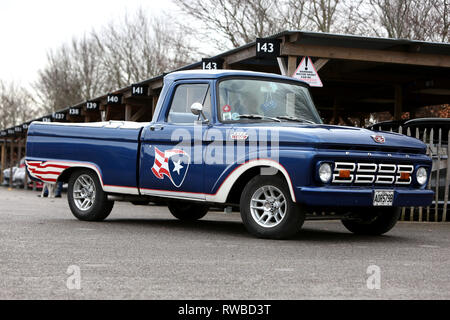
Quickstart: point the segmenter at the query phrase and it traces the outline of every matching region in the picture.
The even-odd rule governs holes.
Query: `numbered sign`
[[[99,105],[100,105],[99,101],[87,101],[86,104],[86,110],[93,111],[97,110],[99,109]]]
[[[22,125],[22,129],[24,130],[28,130],[29,124],[27,123],[23,124]]]
[[[132,96],[148,96],[148,86],[144,85],[134,84],[132,86]]]
[[[223,67],[223,60],[221,59],[217,59],[203,58],[202,61],[202,69],[205,70],[213,70],[222,69]]]
[[[55,112],[54,114],[53,112],[52,118],[56,120],[60,121],[65,119],[65,114],[61,112]]]
[[[52,122],[52,118],[48,116],[42,118],[42,122]]]
[[[280,44],[281,40],[279,39],[271,39],[257,38],[256,41],[256,57],[265,58],[277,58],[280,54]]]
[[[70,109],[69,107],[69,115],[74,116],[79,116],[81,115],[81,111],[80,108],[71,107]]]
[[[18,133],[22,133],[22,127],[20,126],[16,126],[14,129],[15,132]]]
[[[122,95],[118,94],[108,94],[107,97],[107,104],[110,105],[120,105],[122,102]]]
[[[13,129],[7,129],[8,136],[9,135],[14,135],[15,134],[15,130]]]

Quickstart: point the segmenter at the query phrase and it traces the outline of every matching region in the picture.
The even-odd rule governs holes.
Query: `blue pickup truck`
[[[81,220],[98,221],[105,219],[111,212],[115,201],[119,200],[142,204],[152,201],[165,201],[172,215],[181,220],[196,220],[202,218],[210,208],[239,209],[243,222],[250,233],[258,237],[278,239],[291,237],[299,231],[305,219],[340,219],[347,229],[358,234],[380,235],[388,231],[397,223],[401,206],[429,206],[434,193],[426,188],[431,168],[431,160],[426,154],[426,145],[416,139],[399,134],[323,124],[309,93],[308,85],[299,80],[274,74],[225,70],[207,71],[194,70],[170,73],[164,77],[164,85],[151,123],[115,121],[92,123],[53,123],[33,122],[28,131],[26,162],[28,173],[34,179],[49,183],[68,182],[68,204],[74,216]]]

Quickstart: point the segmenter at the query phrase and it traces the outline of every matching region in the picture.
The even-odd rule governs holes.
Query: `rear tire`
[[[245,226],[249,232],[259,238],[278,239],[284,239],[292,237],[300,231],[305,219],[305,211],[303,207],[295,203],[291,198],[289,189],[284,179],[279,176],[262,176],[258,175],[249,181],[245,187],[241,196],[240,203],[240,210],[242,219]]]
[[[169,210],[173,216],[180,220],[185,221],[195,221],[203,218],[207,213],[210,208],[204,205],[195,203],[177,202],[169,202],[167,205]]]
[[[114,201],[110,201],[107,199],[107,195],[103,190],[98,178],[97,174],[90,170],[86,169],[82,169],[74,172],[69,179],[68,188],[68,203],[73,215],[78,219],[84,221],[102,221],[109,215],[114,205]]]
[[[350,231],[356,234],[367,235],[381,235],[389,231],[394,227],[398,220],[400,216],[401,212],[401,208],[369,208],[368,211],[366,207],[361,209],[365,211],[365,213],[360,215],[360,219],[356,220],[342,220],[343,225]]]

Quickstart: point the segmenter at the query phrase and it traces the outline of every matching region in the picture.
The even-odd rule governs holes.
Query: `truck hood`
[[[235,130],[249,130],[256,127],[260,129],[275,129],[279,130],[279,141],[280,145],[287,144],[303,144],[326,148],[331,148],[357,150],[374,150],[396,152],[426,153],[426,145],[420,140],[400,134],[383,131],[374,131],[361,128],[320,124],[316,125],[302,125],[291,123],[283,122],[280,128],[280,123],[272,124],[265,124],[236,126]],[[384,136],[384,143],[375,142],[374,136]]]

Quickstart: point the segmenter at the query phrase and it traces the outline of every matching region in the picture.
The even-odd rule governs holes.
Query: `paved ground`
[[[347,232],[338,221],[305,223],[304,230],[297,238],[287,241],[259,240],[248,235],[237,214],[211,213],[197,223],[187,224],[176,221],[164,207],[138,207],[125,203],[117,203],[110,217],[103,223],[79,222],[72,217],[65,199],[37,199],[35,191],[11,190],[0,187],[0,299],[57,299],[113,298],[136,299],[276,299],[345,298],[450,299],[450,223],[400,223],[388,235],[376,238],[355,236]],[[381,290],[368,290],[366,282],[369,276],[366,272],[369,265],[378,265],[381,271]],[[69,276],[66,272],[71,265],[79,266],[81,275],[81,289],[68,289],[66,285]]]

